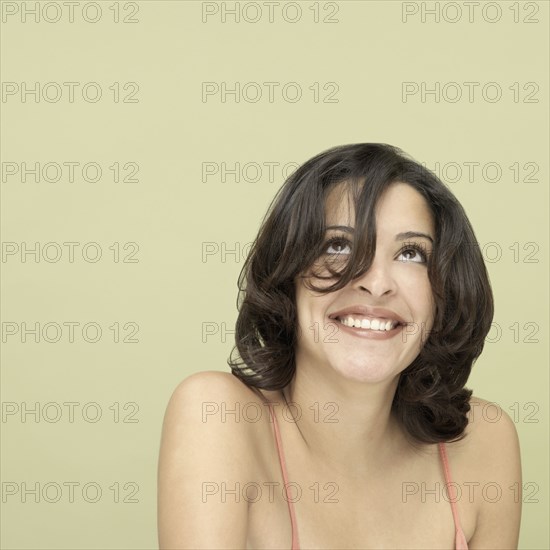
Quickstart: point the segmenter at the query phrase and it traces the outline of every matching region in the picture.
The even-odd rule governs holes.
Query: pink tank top
[[[456,497],[455,486],[452,484],[445,443],[438,443],[440,455],[443,465],[455,527],[455,550],[468,550],[467,542],[461,527],[456,502]],[[294,507],[289,493],[288,478],[286,469],[286,465],[278,423],[271,404],[267,401],[273,423],[278,454],[285,486],[286,498],[288,504],[292,530],[292,550],[299,550],[299,543],[297,531],[297,524]]]

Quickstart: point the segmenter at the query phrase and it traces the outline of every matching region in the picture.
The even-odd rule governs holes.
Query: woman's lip
[[[328,316],[332,320],[348,316],[357,317],[363,317],[398,321],[403,324],[407,322],[393,310],[385,308],[368,306],[363,304],[356,304],[335,312],[333,312]]]
[[[384,330],[384,331],[351,327],[345,325],[336,319],[330,319],[336,323],[338,329],[343,331],[345,333],[361,338],[380,340],[390,339],[399,334],[404,326],[403,324],[399,324],[389,331]]]

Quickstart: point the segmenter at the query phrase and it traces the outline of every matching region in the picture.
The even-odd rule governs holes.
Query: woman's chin
[[[365,383],[379,383],[390,378],[395,374],[389,364],[385,361],[378,362],[374,361],[366,362],[364,360],[360,362],[353,362],[339,363],[332,366],[341,375],[345,378],[351,381],[355,381]]]

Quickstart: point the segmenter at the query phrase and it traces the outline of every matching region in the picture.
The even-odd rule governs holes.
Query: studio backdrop
[[[477,397],[499,405],[515,422],[522,446],[523,504],[520,549],[548,549],[549,332],[548,297],[549,191],[548,168],[549,2],[414,2],[365,0],[277,2],[123,1],[86,2],[1,1],[1,32],[2,352],[1,547],[9,549],[152,549],[157,547],[157,463],[163,415],[172,391],[187,375],[204,370],[230,371],[226,363],[234,343],[238,275],[269,204],[287,177],[305,160],[333,146],[362,141],[396,145],[441,177],[464,206],[483,252],[495,297],[495,321],[467,385]],[[478,487],[474,498],[498,499],[498,491],[518,491],[513,487]],[[490,405],[474,412],[498,422],[498,409]]]

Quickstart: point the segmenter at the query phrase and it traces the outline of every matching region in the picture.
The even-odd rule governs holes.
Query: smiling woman
[[[340,290],[315,296],[306,285],[296,281],[296,298],[300,332],[299,352],[302,357],[302,371],[309,369],[317,371],[327,362],[343,376],[349,379],[373,383],[391,378],[397,384],[397,375],[413,362],[419,353],[433,324],[434,306],[427,269],[434,232],[432,216],[422,196],[410,186],[402,183],[393,183],[379,200],[377,212],[377,254],[366,274],[358,275],[355,282],[347,292]],[[334,266],[343,271],[354,247],[345,235],[340,234],[327,240],[315,268],[319,271],[323,265],[332,276]],[[342,201],[339,193],[332,191],[327,200],[327,218],[330,228],[345,227],[351,232],[349,216],[354,211],[350,200]],[[342,346],[335,346],[326,341],[327,330],[336,330]],[[369,346],[367,341],[358,346],[356,337],[377,341]],[[344,239],[344,248],[338,252],[333,251],[335,244]],[[314,332],[307,329],[317,323],[320,329]],[[317,277],[324,277],[327,273],[318,273]],[[378,344],[384,339],[385,345]]]
[[[236,332],[238,358],[228,360],[232,373],[204,372],[189,377],[176,388],[166,411],[159,464],[159,539],[161,548],[501,548],[517,548],[521,510],[521,472],[519,446],[514,423],[503,410],[498,423],[472,417],[473,404],[485,403],[465,387],[473,364],[480,355],[493,318],[493,297],[482,255],[466,213],[449,189],[434,175],[397,148],[384,144],[355,144],[332,148],[307,161],[285,182],[272,203],[239,277],[240,298]],[[502,490],[497,501],[470,494],[470,488],[491,482]],[[237,411],[229,418],[204,418],[205,401],[219,410]],[[270,413],[248,421],[241,409],[243,402]]]

